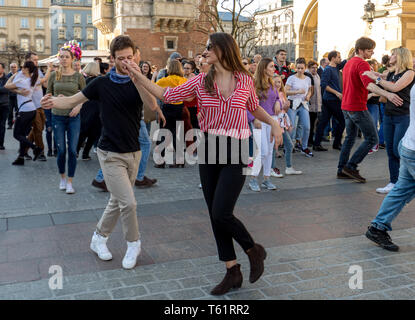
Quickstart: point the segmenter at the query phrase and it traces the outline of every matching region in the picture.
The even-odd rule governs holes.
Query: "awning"
[[[100,57],[103,61],[104,62],[108,62],[109,51],[105,50],[85,50],[82,52],[81,65],[85,65],[90,62],[93,62],[95,57]],[[57,55],[55,55],[42,60],[38,61],[39,66],[47,66],[50,62],[54,63],[58,63],[59,61]]]

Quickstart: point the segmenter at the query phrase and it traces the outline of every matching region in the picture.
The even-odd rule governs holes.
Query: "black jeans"
[[[18,107],[17,102],[17,97],[15,96],[10,97],[9,95],[9,107],[8,122],[8,126],[11,127],[12,127],[13,123],[13,118],[16,118],[17,116]]]
[[[173,141],[173,146],[175,151],[176,149],[176,122],[182,120],[183,107],[184,105],[182,104],[178,105],[167,104],[163,105],[162,110],[164,116],[166,120],[166,126],[161,129],[166,129],[170,131],[172,135]],[[165,138],[166,137],[162,136],[160,141],[157,141],[156,144],[157,145],[161,144],[165,139]],[[161,152],[161,155],[164,159],[165,153],[165,147]]]
[[[0,146],[4,146],[4,142],[6,126],[6,122],[8,117],[8,113],[9,109],[8,104],[2,104],[4,105],[0,105]]]
[[[238,164],[199,164],[200,178],[204,197],[208,207],[211,223],[217,246],[220,261],[231,261],[236,259],[236,256],[233,243],[233,239],[242,247],[245,252],[253,247],[255,243],[253,239],[241,221],[235,217],[233,213],[235,205],[242,190],[246,177],[243,173],[243,168],[247,166],[241,162]],[[230,152],[228,152],[228,159],[227,163],[231,163]],[[228,151],[230,148],[230,137],[228,140]],[[215,150],[218,159],[219,150]]]
[[[26,112],[19,112],[16,118],[13,134],[14,138],[20,142],[19,157],[23,157],[25,153],[27,148],[32,148],[33,150],[36,146],[27,139],[27,135],[28,135],[31,129],[32,123],[36,115],[36,111],[30,111]]]
[[[340,146],[343,133],[345,126],[345,120],[341,108],[341,100],[324,100],[322,107],[322,111],[317,128],[316,132],[315,141],[315,146],[320,145],[325,128],[329,122],[332,115],[338,122],[338,124],[335,129],[334,135],[335,139],[334,138],[333,146]]]
[[[318,117],[318,113],[316,112],[309,112],[310,120],[310,132],[308,144],[310,145],[314,145],[314,133],[316,126],[317,119]]]

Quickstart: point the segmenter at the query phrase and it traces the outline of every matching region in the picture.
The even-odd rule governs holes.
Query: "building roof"
[[[220,20],[225,21],[232,21],[232,13],[230,12],[219,12],[219,16]],[[239,18],[239,21],[243,22],[247,22],[251,21],[251,19],[247,17],[241,15]]]

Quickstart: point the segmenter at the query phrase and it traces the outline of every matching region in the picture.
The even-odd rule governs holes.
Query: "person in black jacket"
[[[4,87],[8,79],[7,75],[5,73],[5,65],[2,63],[0,63],[0,150],[5,150],[4,143],[5,132],[6,126],[6,122],[8,118],[9,110],[9,91],[6,89]]]
[[[12,129],[14,120],[14,113],[17,117],[17,108],[18,110],[17,101],[17,97],[15,93],[9,91],[9,110],[8,121],[8,125],[7,129]],[[16,63],[11,63],[10,66],[10,71],[8,75],[7,74],[7,78],[9,78],[18,72],[18,67]]]

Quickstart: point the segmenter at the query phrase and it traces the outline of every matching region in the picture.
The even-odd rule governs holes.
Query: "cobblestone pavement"
[[[390,253],[375,246],[362,235],[381,204],[383,196],[375,193],[375,188],[386,185],[388,173],[385,150],[367,157],[361,167],[362,174],[369,182],[364,184],[335,179],[338,151],[319,153],[311,160],[296,152],[293,157],[294,167],[304,171],[304,175],[272,180],[281,188],[279,192],[264,191],[256,194],[245,187],[234,212],[246,225],[256,241],[264,245],[269,253],[264,276],[255,285],[248,282],[249,266],[246,256],[237,248],[245,279],[242,289],[218,298],[208,295],[211,288],[220,281],[225,272],[223,264],[219,262],[206,208],[201,192],[198,188],[199,180],[196,166],[179,169],[154,169],[150,162],[147,175],[159,179],[158,187],[135,190],[143,248],[135,269],[128,271],[120,269],[126,246],[119,223],[107,243],[115,259],[108,262],[101,261],[88,249],[93,230],[107,202],[108,194],[95,190],[90,183],[98,167],[96,156],[89,162],[79,162],[75,181],[76,195],[69,196],[57,190],[58,178],[55,158],[49,158],[47,162],[27,162],[25,166],[17,168],[10,165],[17,153],[17,144],[7,130],[6,151],[0,151],[0,299],[262,299],[413,299],[415,291],[415,204],[409,204],[395,222],[391,236],[402,249],[397,253]],[[352,264],[363,267],[363,290],[351,290],[348,285],[351,275],[347,272]],[[62,266],[64,281],[62,290],[50,290],[48,284],[50,276],[49,269],[53,265]]]
[[[79,299],[83,300],[94,299],[117,299],[196,300],[256,300],[277,299],[292,300],[353,299],[359,300],[374,299],[415,299],[415,228],[393,232],[394,239],[402,246],[400,253],[390,253],[371,244],[362,236],[334,239],[267,248],[268,255],[264,274],[260,280],[253,284],[248,283],[249,264],[245,256],[240,260],[245,280],[241,289],[232,291],[222,297],[212,297],[210,291],[224,276],[223,263],[218,262],[217,256],[181,260],[165,263],[140,266],[131,271],[123,270],[111,270],[64,277],[62,289],[49,290],[49,279],[30,282],[0,286],[0,299]],[[363,271],[363,289],[350,289],[349,282],[353,274],[349,274],[349,267],[359,265]]]

